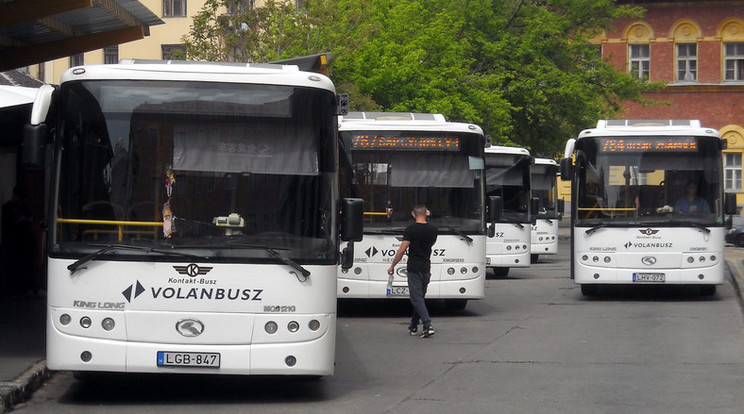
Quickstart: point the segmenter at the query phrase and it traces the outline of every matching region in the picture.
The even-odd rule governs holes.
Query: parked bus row
[[[331,375],[334,371],[337,298],[408,298],[404,264],[390,277],[386,274],[414,204],[425,203],[440,234],[432,255],[432,279],[427,297],[444,299],[451,308],[463,309],[470,299],[483,299],[487,266],[503,277],[511,267],[527,267],[538,255],[555,253],[561,206],[556,197],[555,162],[537,160],[525,149],[490,146],[478,125],[448,122],[439,114],[347,113],[330,80],[323,75],[299,71],[295,66],[124,61],[120,64],[74,67],[64,74],[58,87],[44,86],[38,92],[24,139],[24,164],[49,170],[47,255],[48,271],[47,365],[51,370],[292,375]]]

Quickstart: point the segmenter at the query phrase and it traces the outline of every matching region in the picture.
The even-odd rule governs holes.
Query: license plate
[[[409,292],[408,287],[398,286],[392,286],[387,289],[387,296],[408,296]]]
[[[665,273],[633,273],[633,282],[665,282]]]
[[[220,368],[220,353],[177,352],[157,351],[157,366],[162,367],[193,367],[216,368]]]

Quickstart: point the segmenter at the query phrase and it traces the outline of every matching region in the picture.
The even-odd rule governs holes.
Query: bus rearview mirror
[[[341,200],[340,213],[340,225],[341,223],[340,236],[341,240],[346,241],[361,241],[363,237],[363,217],[364,211],[363,200],[359,198],[345,198]]]
[[[499,196],[489,196],[487,201],[488,213],[488,221],[492,223],[502,220],[503,206],[503,199]]]
[[[561,179],[565,181],[571,181],[572,175],[573,175],[572,166],[572,160],[569,158],[564,158],[563,160],[562,158],[560,165],[560,169]]]

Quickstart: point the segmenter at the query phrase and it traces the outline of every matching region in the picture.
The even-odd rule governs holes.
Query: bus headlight
[[[277,332],[278,328],[278,327],[277,323],[273,321],[270,321],[265,324],[265,331],[269,334],[273,334]]]
[[[80,319],[80,323],[81,327],[85,328],[89,328],[91,326],[92,322],[91,318],[86,316],[85,316]]]
[[[103,319],[101,324],[103,329],[107,331],[110,331],[114,329],[115,325],[115,321],[111,318],[108,318],[108,317]]]
[[[313,331],[317,331],[320,327],[320,325],[321,325],[319,321],[315,319],[314,319],[310,321],[308,325],[309,329]]]
[[[299,323],[295,321],[290,321],[287,327],[287,328],[289,331],[293,333],[298,331],[300,326],[299,327]]]
[[[455,269],[451,267],[447,269],[447,272],[449,276],[454,275],[455,271]]]
[[[71,321],[71,316],[68,314],[62,314],[59,319],[60,323],[63,325],[68,325]]]

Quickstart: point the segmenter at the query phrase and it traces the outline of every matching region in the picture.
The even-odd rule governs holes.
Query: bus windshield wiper
[[[405,228],[401,227],[397,227],[399,228],[366,228],[365,227],[364,232],[368,234],[375,234],[396,235],[402,235]]]
[[[710,229],[706,226],[700,223],[679,219],[671,219],[666,221],[660,222],[661,225],[670,223],[679,224],[689,225],[697,228],[704,232],[704,233],[708,234],[710,233]]]
[[[602,228],[607,226],[607,223],[603,223],[594,226],[586,230],[584,234],[589,235],[593,233]]]
[[[283,263],[293,268],[301,273],[302,277],[299,275],[296,276],[299,281],[302,282],[306,281],[311,274],[312,273],[298,263],[293,260],[289,257],[270,247],[260,245],[244,244],[239,242],[235,243],[232,243],[228,241],[227,246],[231,248],[232,247],[252,249],[263,250],[272,257],[278,259]]]
[[[452,226],[447,226],[446,229],[454,233],[464,239],[468,244],[472,244],[473,240],[472,238],[461,230],[456,228]]]
[[[109,244],[97,251],[82,257],[66,267],[73,273],[85,264],[91,261],[96,260],[101,256],[113,250],[135,250],[148,253],[153,252],[168,255],[191,257],[196,257],[192,254],[181,253],[170,250],[158,249],[150,247],[142,246],[119,244]]]

